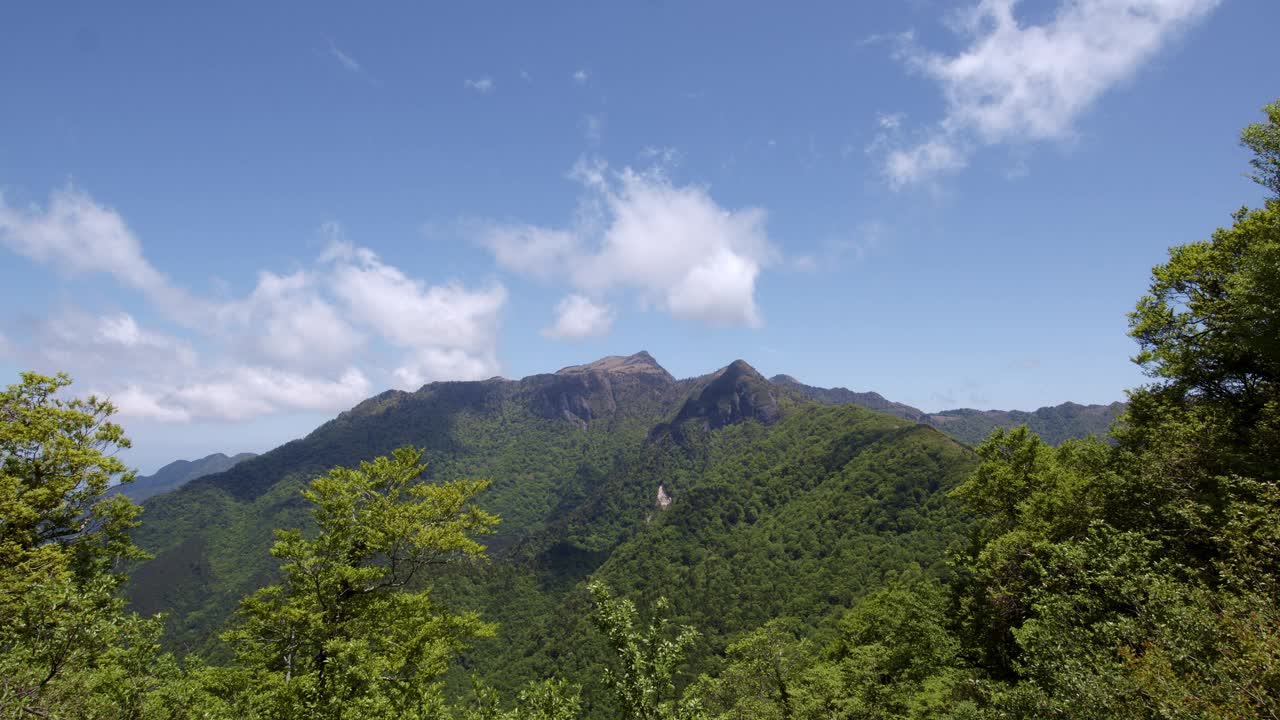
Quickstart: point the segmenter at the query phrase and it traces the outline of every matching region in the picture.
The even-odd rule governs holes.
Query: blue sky
[[[736,2],[377,4],[374,8],[307,3],[164,5],[128,14],[109,4],[24,3],[6,9],[0,26],[0,372],[68,370],[80,391],[111,395],[137,447],[128,456],[144,473],[176,457],[272,448],[379,390],[444,379],[520,376],[647,348],[676,376],[700,375],[742,357],[766,374],[785,372],[813,384],[869,390],[921,407],[1031,408],[1066,401],[1111,402],[1140,381],[1124,319],[1168,245],[1204,238],[1239,206],[1259,202],[1236,133],[1278,94],[1272,55],[1280,5],[1269,0],[1103,0],[949,3],[904,2],[782,4]]]

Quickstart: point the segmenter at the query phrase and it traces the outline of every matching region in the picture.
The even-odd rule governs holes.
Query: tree
[[[419,589],[431,566],[459,559],[481,557],[484,549],[472,536],[490,531],[498,519],[470,503],[488,484],[483,481],[461,481],[439,484],[415,482],[423,472],[422,451],[406,447],[352,470],[340,467],[313,481],[303,495],[311,504],[317,531],[312,539],[297,530],[279,531],[271,553],[282,561],[283,582],[262,589],[242,602],[239,625],[223,636],[235,650],[240,674],[249,691],[228,697],[250,715],[268,717],[364,718],[369,717],[427,718],[440,716],[444,708],[439,679],[468,638],[490,634],[493,630],[473,613],[450,614],[434,606],[427,589]]]
[[[562,679],[549,679],[544,681],[527,683],[517,696],[514,709],[506,712],[502,711],[498,692],[485,684],[477,677],[473,677],[474,701],[463,713],[463,720],[577,720],[581,709],[580,690]]]
[[[1172,247],[1167,262],[1153,268],[1150,288],[1130,316],[1130,331],[1140,347],[1135,360],[1152,381],[1129,393],[1129,408],[1113,432],[1114,445],[1079,440],[1052,449],[1024,430],[994,433],[978,450],[983,463],[954,494],[976,518],[970,546],[956,554],[955,605],[967,655],[997,682],[986,686],[985,700],[1003,715],[1017,717],[1203,717],[1272,718],[1280,700],[1280,607],[1274,591],[1280,581],[1280,199],[1271,198],[1259,209],[1243,208],[1209,240]],[[1280,104],[1268,105],[1269,123],[1247,127],[1241,139],[1255,151],[1255,179],[1274,191],[1280,188]]]
[[[1256,173],[1251,178],[1268,189],[1276,196],[1280,196],[1280,100],[1264,106],[1262,110],[1267,116],[1267,122],[1250,124],[1241,132],[1241,143],[1255,154],[1250,162]]]
[[[799,672],[811,661],[809,643],[805,640],[797,639],[795,622],[788,619],[775,619],[746,634],[726,648],[726,665],[716,678],[704,675],[686,691],[686,698],[695,699],[714,717],[726,720],[752,719],[761,720],[788,720],[797,717],[795,696]]]
[[[71,383],[70,377],[22,373],[20,382],[0,392],[0,716],[135,717],[141,713],[149,668],[156,655],[157,623],[126,614],[118,590],[124,579],[124,562],[145,557],[130,541],[129,530],[136,526],[140,508],[121,495],[103,498],[112,480],[131,481],[133,475],[114,452],[131,446],[121,427],[107,420],[116,410],[110,403],[92,396],[86,399],[64,399],[57,393]]]
[[[605,683],[612,687],[626,718],[633,720],[692,720],[702,717],[700,707],[694,702],[682,704],[676,700],[675,675],[687,649],[697,638],[697,631],[689,627],[673,626],[664,615],[669,608],[665,598],[659,599],[654,610],[658,619],[643,628],[639,627],[639,614],[634,603],[626,598],[615,598],[609,588],[598,580],[587,586],[596,607],[592,619],[598,630],[605,635],[617,661],[616,667],[604,670]]]

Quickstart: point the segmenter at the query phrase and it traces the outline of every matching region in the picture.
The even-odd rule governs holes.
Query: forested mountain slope
[[[972,453],[930,428],[855,406],[827,407],[767,380],[742,360],[700,378],[677,381],[644,352],[522,379],[431,384],[414,393],[388,392],[367,400],[300,440],[149,501],[137,542],[157,557],[136,569],[129,590],[139,611],[168,613],[167,644],[219,655],[215,634],[240,598],[272,579],[276,562],[267,554],[273,528],[308,525],[299,490],[308,479],[335,465],[351,466],[409,443],[427,449],[428,482],[482,476],[495,480],[479,504],[502,517],[487,563],[461,566],[433,579],[439,598],[453,607],[476,609],[498,624],[498,636],[469,653],[467,664],[504,690],[553,671],[578,678],[593,699],[591,671],[600,649],[585,626],[583,583],[592,572],[643,599],[669,595],[677,612],[704,629],[693,667],[706,667],[733,634],[783,614],[819,626],[862,593],[909,567],[933,567],[958,531],[959,516],[943,496],[972,466]]]
[[[584,581],[594,573],[638,598],[670,597],[678,613],[703,629],[693,667],[704,668],[733,634],[778,616],[794,616],[817,628],[867,590],[910,568],[933,569],[961,530],[962,519],[944,495],[973,465],[972,453],[933,429],[899,417],[902,406],[886,402],[869,411],[866,400],[830,408],[812,400],[806,385],[766,379],[741,359],[707,376],[678,381],[643,351],[522,379],[432,383],[415,392],[390,391],[371,398],[299,440],[150,500],[136,541],[156,558],[136,568],[128,590],[133,606],[143,613],[166,612],[166,644],[220,655],[216,635],[240,598],[274,578],[276,563],[268,554],[274,528],[308,526],[300,490],[308,480],[336,465],[351,466],[409,444],[426,449],[427,482],[476,477],[494,480],[479,504],[502,517],[486,563],[453,568],[434,580],[439,598],[453,606],[480,610],[500,628],[469,655],[468,665],[505,690],[557,668],[561,676],[579,670],[587,688],[596,647],[583,625]]]
[[[616,468],[629,466],[651,427],[676,408],[689,384],[676,381],[645,353],[513,381],[497,378],[485,381],[432,383],[415,392],[388,391],[367,400],[307,435],[221,473],[201,478],[146,503],[146,521],[136,533],[136,541],[156,558],[138,567],[128,588],[132,604],[142,612],[168,612],[167,639],[175,643],[204,647],[240,597],[272,577],[275,563],[267,554],[274,528],[306,526],[307,517],[299,491],[307,481],[335,466],[353,466],[410,443],[426,450],[428,482],[470,477],[494,479],[483,504],[504,519],[490,545],[498,550],[570,511]]]
[[[482,601],[474,607],[499,623],[498,637],[480,642],[469,656],[472,668],[505,690],[531,678],[559,675],[581,684],[594,717],[612,717],[596,676],[608,654],[590,628],[587,597],[579,583],[590,572],[648,608],[659,597],[669,598],[677,620],[699,628],[700,637],[690,654],[689,672],[714,670],[729,639],[772,618],[792,618],[809,631],[827,634],[840,613],[865,593],[904,573],[940,573],[946,547],[963,535],[966,520],[946,495],[976,463],[971,452],[935,430],[854,406],[826,407],[810,403],[791,406],[771,425],[752,419],[714,429],[700,427],[696,418],[681,429],[684,441],[676,446],[666,437],[651,438],[644,464],[628,478],[601,490],[611,497],[625,497],[635,522],[597,568],[565,560],[580,559],[591,552],[592,525],[612,523],[607,513],[580,518],[582,525],[552,538],[530,563],[495,562],[493,585],[478,581],[464,596]]]

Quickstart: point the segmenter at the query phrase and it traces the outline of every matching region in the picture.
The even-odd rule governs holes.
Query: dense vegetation
[[[676,382],[645,355],[523,380],[441,384],[373,398],[304,439],[153,500],[139,526],[139,505],[105,491],[112,477],[131,478],[112,452],[129,444],[105,400],[63,400],[68,378],[29,374],[0,394],[0,715],[7,717],[115,718],[667,718],[1275,718],[1280,707],[1280,201],[1274,195],[1204,241],[1174,247],[1129,319],[1149,383],[1130,392],[1125,414],[1109,438],[1047,443],[1026,428],[998,429],[974,452],[926,426],[851,405],[823,406],[737,362],[708,377]],[[1280,193],[1280,103],[1243,135],[1261,185]],[[120,595],[127,568],[134,572],[134,613]],[[480,542],[501,517],[486,562]]]

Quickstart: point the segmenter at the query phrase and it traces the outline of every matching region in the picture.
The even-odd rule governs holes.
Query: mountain
[[[144,613],[167,612],[166,639],[171,643],[206,647],[240,597],[274,577],[275,562],[267,555],[274,528],[305,526],[310,518],[299,492],[308,481],[335,466],[353,466],[410,443],[424,449],[429,466],[424,478],[428,482],[480,477],[494,480],[482,504],[503,518],[496,535],[487,540],[495,554],[564,517],[588,500],[593,490],[622,469],[636,466],[648,431],[679,408],[692,381],[676,381],[645,352],[513,381],[499,378],[480,381],[431,383],[413,392],[390,390],[364,401],[305,436],[222,472],[193,480],[177,491],[149,499],[135,541],[156,557],[134,570],[128,591],[134,607]]]
[[[1091,435],[1104,436],[1128,406],[1118,401],[1105,405],[1081,405],[1070,401],[1056,406],[1042,407],[1032,412],[1016,411],[961,409],[948,410],[926,416],[925,422],[966,443],[975,445],[983,441],[996,427],[1009,428],[1025,425],[1049,444],[1058,445],[1067,440]]]
[[[1025,425],[1049,444],[1058,445],[1068,439],[1092,435],[1104,436],[1127,406],[1117,401],[1107,405],[1082,405],[1071,402],[1049,407],[1042,407],[1034,411],[957,409],[928,413],[908,405],[890,401],[875,392],[854,392],[842,387],[824,388],[806,385],[788,375],[777,375],[769,380],[774,384],[794,390],[813,400],[826,404],[853,404],[913,421],[930,425],[967,444],[974,445],[981,443],[996,428],[1012,428]]]
[[[132,483],[113,486],[107,491],[108,495],[123,494],[135,502],[141,502],[150,497],[173,490],[196,478],[224,471],[247,459],[253,458],[257,454],[248,452],[230,456],[220,453],[215,453],[194,461],[180,460],[167,464],[151,475],[137,477]]]
[[[871,589],[904,574],[935,574],[967,523],[947,494],[976,465],[973,451],[929,425],[898,416],[896,403],[851,393],[879,406],[818,401],[800,383],[766,379],[742,359],[701,377],[677,380],[644,351],[523,378],[431,383],[413,392],[389,391],[370,398],[295,441],[149,500],[135,540],[155,558],[135,568],[127,590],[133,607],[144,614],[166,612],[165,646],[200,651],[215,659],[224,651],[215,639],[240,598],[274,579],[277,565],[268,553],[274,528],[307,527],[311,519],[299,492],[309,480],[335,466],[352,466],[410,443],[426,450],[426,483],[479,477],[493,480],[477,503],[503,518],[496,534],[487,538],[489,561],[442,567],[431,580],[435,601],[452,608],[477,610],[499,626],[497,637],[477,642],[448,682],[462,688],[473,671],[506,692],[529,679],[559,674],[582,684],[592,717],[613,717],[597,677],[604,648],[586,622],[585,580],[598,576],[645,605],[665,594],[681,621],[698,625],[703,635],[691,658],[694,670],[712,669],[733,636],[772,617],[791,616],[821,637],[847,606]]]

